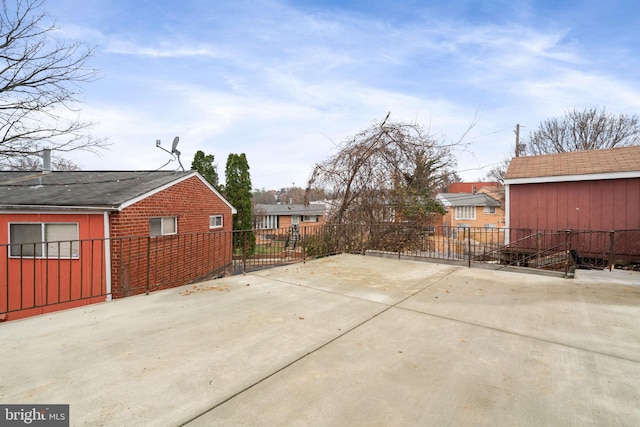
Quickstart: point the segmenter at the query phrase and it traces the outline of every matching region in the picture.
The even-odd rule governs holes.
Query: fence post
[[[247,253],[247,238],[246,231],[242,231],[243,241],[243,274],[246,274]]]
[[[564,278],[568,278],[569,264],[569,260],[573,260],[573,258],[571,252],[571,230],[565,230],[565,247],[567,251],[568,258],[566,264],[565,262],[565,267]],[[576,259],[576,263],[577,265],[577,261]]]
[[[146,295],[149,295],[150,291],[150,256],[151,252],[150,248],[151,238],[149,235],[146,239],[147,241],[147,264],[146,268],[147,272],[146,277],[147,275],[146,286]]]
[[[472,258],[471,251],[471,227],[467,228],[468,232],[467,240],[468,246],[467,244],[468,258],[468,267],[471,268],[471,256]]]
[[[609,231],[609,253],[608,266],[610,271],[612,271],[614,262],[614,248],[615,236],[615,232],[616,231],[613,230]]]
[[[303,226],[301,235],[300,239],[301,245],[300,243],[300,248],[302,251],[303,260],[303,264],[306,264],[306,256],[307,230],[308,226]],[[301,243],[304,242],[304,244]]]

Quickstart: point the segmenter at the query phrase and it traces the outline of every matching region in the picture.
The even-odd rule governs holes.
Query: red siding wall
[[[640,228],[640,178],[627,179],[527,184],[510,184],[510,228],[522,228],[560,230],[566,229],[583,230],[619,230]]]
[[[232,213],[231,208],[218,197],[198,177],[192,177],[110,215],[112,244],[112,290],[115,298],[185,284],[192,278],[231,263],[232,253],[231,245]],[[149,238],[149,217],[173,216],[177,217],[177,235]],[[223,228],[209,229],[209,215],[223,215]]]
[[[104,264],[104,241],[91,239],[104,239],[104,214],[12,214],[6,213],[0,216],[0,244],[8,243],[9,223],[17,222],[50,223],[60,222],[69,223],[78,223],[80,246],[79,258],[73,259],[28,259],[8,258],[6,245],[0,248],[0,284],[4,285],[6,278],[9,286],[0,286],[0,312],[12,312],[9,319],[16,319],[105,300],[104,296],[90,298],[94,295],[106,295],[106,270]],[[31,308],[47,304],[43,307]]]

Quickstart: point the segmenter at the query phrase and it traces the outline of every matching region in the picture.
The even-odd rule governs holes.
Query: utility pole
[[[520,137],[520,125],[518,124],[516,124],[516,128],[515,132],[516,136],[515,145],[515,157],[519,157],[520,151],[520,142],[519,144]]]

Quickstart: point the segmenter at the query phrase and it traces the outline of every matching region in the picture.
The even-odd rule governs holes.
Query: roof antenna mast
[[[156,142],[156,147],[172,155],[173,159],[169,161],[171,161],[177,159],[183,172],[185,171],[180,159],[180,154],[181,154],[179,150],[177,150],[177,146],[179,141],[179,137],[177,136],[176,136],[173,141],[171,151],[168,150],[162,147],[161,146],[161,140],[157,139]]]

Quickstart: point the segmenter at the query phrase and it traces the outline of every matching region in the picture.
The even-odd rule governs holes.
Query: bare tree
[[[390,123],[388,114],[385,119],[374,124],[343,143],[339,152],[322,162],[316,164],[307,185],[307,195],[314,188],[323,188],[335,194],[335,211],[331,221],[337,224],[351,222],[373,223],[400,220],[422,223],[429,222],[432,213],[443,209],[433,201],[434,191],[439,187],[447,169],[454,165],[449,146],[437,141],[416,123]]]
[[[277,203],[284,204],[300,204],[304,203],[305,199],[305,189],[298,187],[294,185],[290,187],[282,188],[277,192]]]
[[[504,177],[506,173],[510,163],[512,157],[510,157],[494,165],[483,177],[479,179],[482,181],[491,181],[498,182],[503,185],[504,181]]]
[[[261,189],[255,189],[252,193],[252,202],[254,206],[257,204],[276,204],[277,192],[274,190],[267,190],[263,188]]]
[[[57,25],[48,23],[47,15],[41,11],[45,0],[2,0],[0,15],[0,168],[13,168],[22,158],[36,156],[45,147],[61,152],[81,149],[95,152],[106,145],[105,140],[92,138],[86,135],[90,123],[80,121],[75,105],[79,102],[80,83],[94,81],[97,77],[97,71],[86,66],[87,62],[94,52],[92,48],[78,42],[66,43],[56,38]]]
[[[581,111],[576,110],[570,111],[560,118],[552,118],[540,123],[538,129],[531,133],[524,151],[526,155],[536,155],[609,148],[640,144],[640,124],[638,116],[621,114],[617,115],[605,113],[605,109],[592,108]]]
[[[39,171],[43,169],[43,162],[39,157],[33,156],[27,156],[23,157],[18,157],[13,159],[12,170],[27,171]],[[51,166],[53,170],[62,171],[71,171],[80,170],[77,164],[67,159],[57,157],[51,159]]]

